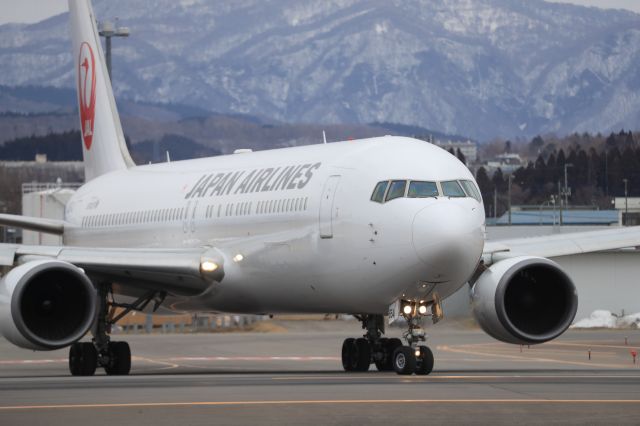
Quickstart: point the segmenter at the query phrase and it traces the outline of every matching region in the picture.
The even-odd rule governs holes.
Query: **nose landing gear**
[[[420,302],[403,301],[397,303],[390,310],[390,314],[397,312],[404,317],[407,322],[408,330],[403,334],[403,338],[407,341],[408,345],[399,347],[394,351],[393,358],[393,367],[397,374],[404,375],[416,374],[417,375],[427,375],[432,372],[434,365],[434,357],[430,347],[423,345],[419,345],[420,342],[426,342],[427,336],[422,327],[422,322],[426,316],[431,316],[434,324],[438,322],[443,316],[441,304],[437,294],[435,294],[432,302],[430,302],[431,314],[428,314],[427,304]]]

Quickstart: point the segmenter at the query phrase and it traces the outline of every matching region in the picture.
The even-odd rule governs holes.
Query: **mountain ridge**
[[[132,28],[132,36],[126,40],[114,40],[114,85],[118,99],[155,103],[170,102],[217,112],[259,115],[286,122],[351,123],[391,122],[419,126],[450,134],[464,134],[481,140],[496,137],[526,137],[547,132],[565,133],[636,128],[640,113],[640,16],[631,12],[602,10],[533,0],[395,0],[221,1],[214,4],[200,0],[131,2],[123,0],[95,0],[96,15],[104,19],[120,16],[122,24]],[[0,25],[0,86],[44,85],[72,88],[74,80],[64,13],[33,25]]]

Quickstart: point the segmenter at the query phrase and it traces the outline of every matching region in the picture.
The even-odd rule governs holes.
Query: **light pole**
[[[551,200],[546,200],[548,201],[544,201],[539,207],[539,226],[541,226],[543,225],[543,221],[542,212],[544,206],[548,204],[550,205],[551,204]],[[555,217],[554,219],[554,225],[555,223]],[[554,215],[555,216],[555,212]]]
[[[510,173],[508,176],[508,223],[510,227],[512,224],[512,217],[511,196],[511,190],[512,176]]]
[[[561,227],[563,224],[563,200],[562,189],[560,180],[559,179],[557,183],[558,187],[559,209],[559,223]]]
[[[623,220],[623,225],[626,225],[626,221],[628,216],[628,179],[626,178],[623,179],[625,190],[624,188],[625,198],[625,214]]]
[[[568,186],[568,175],[567,170],[569,167],[573,167],[573,164],[569,163],[565,163],[564,166],[564,189],[563,193],[565,200],[564,205],[565,203],[565,207],[568,207],[568,197],[570,193]]]
[[[105,49],[106,63],[107,69],[109,76],[110,81],[111,79],[112,70],[111,63],[111,37],[127,37],[131,34],[129,28],[125,27],[115,27],[113,22],[109,21],[103,21],[100,26],[99,35],[105,38]]]

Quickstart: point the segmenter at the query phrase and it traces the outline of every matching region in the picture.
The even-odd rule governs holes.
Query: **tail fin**
[[[69,0],[71,32],[77,84],[81,132],[82,136],[85,177],[87,181],[111,171],[125,169],[135,165],[127,149],[110,81],[106,67],[96,23],[96,19],[89,0]]]

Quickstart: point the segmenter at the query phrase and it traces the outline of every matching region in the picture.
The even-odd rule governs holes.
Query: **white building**
[[[477,161],[477,143],[469,140],[465,141],[435,141],[434,144],[448,151],[453,150],[455,153],[459,149],[464,156],[468,163],[473,163]]]
[[[493,159],[487,162],[486,168],[489,175],[492,175],[499,167],[504,174],[510,174],[514,172],[525,165],[524,161],[522,159],[519,154],[511,153],[505,153],[497,156]]]
[[[627,226],[635,226],[640,225],[640,197],[616,197],[614,201],[615,209],[619,211],[621,216],[621,223]]]
[[[22,185],[22,214],[26,216],[53,219],[64,219],[65,205],[81,184],[46,183],[27,183]],[[22,240],[23,244],[32,245],[62,245],[62,237],[49,234],[25,230],[22,234]]]

